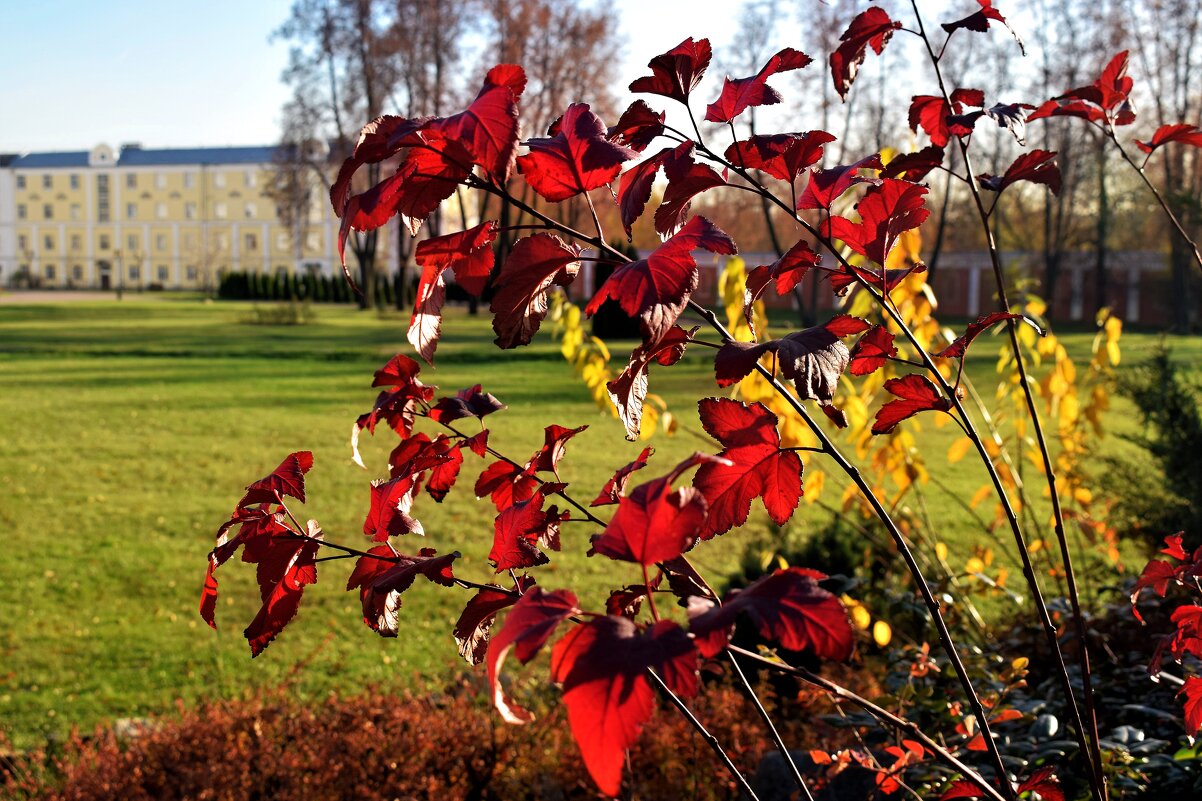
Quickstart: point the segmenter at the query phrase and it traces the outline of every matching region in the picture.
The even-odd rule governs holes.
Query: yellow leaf
[[[868,611],[861,605],[857,604],[849,609],[853,623],[858,630],[867,630],[871,622],[871,617]]]
[[[1017,657],[1012,662],[1012,668],[1016,671],[1025,671],[1029,664],[1029,658],[1025,657]]]
[[[812,504],[818,501],[821,496],[825,483],[825,474],[822,470],[808,470],[803,488],[805,498],[808,504]]]
[[[970,501],[970,507],[975,509],[981,503],[992,494],[994,488],[990,485],[984,485],[980,488],[979,488]]]
[[[984,563],[979,557],[972,557],[967,561],[965,569],[967,573],[972,574],[982,573],[986,567]]]
[[[874,641],[878,647],[884,648],[888,645],[892,637],[892,633],[890,625],[886,622],[882,620],[877,620],[873,625],[872,633]]]
[[[966,436],[960,438],[952,444],[948,451],[947,456],[949,463],[955,463],[962,460],[972,446],[972,440]]]
[[[937,542],[935,545],[935,551],[939,560],[946,561],[948,556],[948,548],[946,544],[942,542]]]

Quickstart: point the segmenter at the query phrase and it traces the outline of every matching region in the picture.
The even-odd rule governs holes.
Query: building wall
[[[292,230],[279,222],[274,201],[266,194],[271,163],[123,164],[101,145],[89,153],[86,160],[59,166],[43,166],[37,158],[20,158],[0,170],[0,281],[7,283],[21,271],[42,287],[203,289],[214,287],[223,271],[269,272],[340,271],[337,253],[338,222],[320,188],[315,191],[304,236],[297,243]],[[392,237],[385,230],[379,238],[378,264],[391,266]],[[197,150],[208,160],[219,160],[223,148]],[[138,151],[142,161],[153,159],[156,151]],[[354,257],[348,247],[348,265],[355,268]]]

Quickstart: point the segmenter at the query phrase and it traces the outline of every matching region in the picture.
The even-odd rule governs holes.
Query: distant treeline
[[[218,298],[228,300],[278,301],[302,300],[319,303],[356,303],[354,293],[341,275],[331,276],[308,273],[303,275],[276,273],[227,272],[222,275],[218,289]],[[391,305],[395,300],[397,276],[376,275],[375,296],[378,302]]]

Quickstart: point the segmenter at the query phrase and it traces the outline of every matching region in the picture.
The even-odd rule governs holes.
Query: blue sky
[[[287,59],[287,44],[268,37],[287,15],[291,0],[210,0],[200,3],[166,0],[162,2],[51,0],[4,4],[4,58],[0,59],[0,152],[87,149],[97,143],[141,142],[148,147],[271,143],[277,136],[279,109],[288,95],[279,78]],[[690,36],[709,36],[718,50],[731,37],[737,18],[739,2],[616,0],[621,18],[639,22],[624,32],[628,56],[621,72],[624,84],[645,71],[645,61]]]

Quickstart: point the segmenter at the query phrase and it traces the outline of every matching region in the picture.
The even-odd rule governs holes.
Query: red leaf
[[[271,474],[249,485],[246,493],[236,506],[240,508],[262,503],[278,503],[280,496],[288,496],[296,498],[305,504],[304,474],[313,466],[313,456],[310,451],[294,452],[286,457]]]
[[[1022,319],[1022,315],[998,311],[979,317],[975,322],[968,325],[964,334],[956,339],[946,348],[935,356],[942,358],[964,357],[968,347],[979,334],[1001,321],[1011,319]]]
[[[409,395],[427,400],[433,398],[433,388],[425,386],[417,377],[421,369],[420,364],[404,354],[397,354],[383,367],[374,372],[372,387],[389,386],[405,390]]]
[[[1183,546],[1183,532],[1164,537],[1165,547],[1158,552],[1180,560],[1186,560],[1188,555]]]
[[[488,220],[475,227],[461,232],[424,240],[418,243],[415,252],[415,260],[422,270],[408,332],[408,339],[428,363],[432,363],[435,349],[440,335],[441,309],[445,300],[445,285],[443,274],[448,268],[453,269],[457,283],[473,295],[480,296],[493,266],[494,259],[492,245],[497,233],[497,223]]]
[[[881,177],[888,178],[902,178],[909,181],[916,182],[921,180],[928,174],[942,165],[944,154],[943,148],[932,145],[914,153],[904,154],[894,157],[885,167]]]
[[[441,423],[449,423],[469,417],[480,419],[492,413],[508,408],[490,393],[482,392],[482,385],[476,384],[457,393],[455,397],[442,397],[432,406],[428,414],[431,420]]]
[[[654,693],[646,677],[646,669],[654,669],[675,693],[686,696],[695,695],[698,685],[696,651],[685,632],[672,621],[660,621],[645,632],[640,632],[634,623],[624,617],[593,618],[575,628],[556,644],[552,653],[552,679],[562,684],[571,729],[590,774],[603,794],[614,796],[620,792],[625,752],[636,740],[654,708]]]
[[[973,126],[964,124],[955,117],[961,114],[964,105],[979,107],[984,101],[983,93],[979,90],[956,89],[951,95],[951,105],[941,96],[918,95],[912,98],[908,119],[911,130],[917,133],[920,128],[927,133],[933,146],[944,149],[951,136],[964,136],[971,133]]]
[[[495,281],[496,292],[489,308],[494,314],[493,329],[497,336],[494,342],[504,350],[528,344],[548,311],[547,294],[553,286],[568,286],[575,279],[580,267],[580,249],[573,245],[567,245],[557,236],[547,233],[538,233],[519,240],[514,246]]]
[[[217,566],[216,560],[211,556],[209,558],[199,606],[199,611],[202,618],[210,627],[216,630],[215,613],[218,596],[218,583],[215,576],[215,570]]]
[[[417,134],[430,121],[430,117],[417,118],[412,120],[390,115],[384,115],[373,120],[362,128],[352,155],[345,160],[330,191],[331,204],[336,215],[342,217],[349,201],[352,178],[360,166],[369,163],[378,163],[392,157],[400,150],[421,142]]]
[[[557,466],[566,451],[567,442],[573,437],[587,429],[589,425],[585,425],[572,429],[553,424],[544,428],[545,442],[542,448],[536,452],[530,461],[528,469],[538,472],[553,472],[558,480]]]
[[[1038,770],[1018,785],[1017,793],[1034,792],[1038,793],[1042,801],[1064,801],[1063,791],[1054,775],[1054,768],[1046,767]]]
[[[894,344],[894,336],[884,326],[876,325],[865,334],[851,350],[849,372],[853,375],[868,375],[883,366],[887,360],[897,356],[898,351]]]
[[[244,631],[253,657],[258,656],[296,615],[303,593],[304,586],[316,583],[317,569],[315,559],[320,543],[309,540],[282,540],[274,539],[258,564],[257,577],[260,588],[263,604],[256,616]],[[309,535],[320,539],[322,531],[310,520]]]
[[[943,23],[941,27],[950,34],[959,29],[965,29],[977,32],[984,32],[988,30],[991,20],[999,22],[1011,32],[1019,46],[1021,51],[1025,56],[1025,47],[1021,38],[999,11],[993,7],[992,0],[977,0],[981,8],[976,12],[966,17],[950,23]]]
[[[876,54],[880,55],[894,31],[902,27],[901,23],[892,20],[884,10],[876,6],[872,6],[853,19],[849,27],[841,36],[841,44],[830,56],[829,60],[834,86],[841,99],[845,99],[858,70],[865,57],[867,48],[871,47]]]
[[[815,130],[802,133],[787,133],[771,135],[757,135],[730,145],[724,154],[727,161],[747,169],[759,169],[783,181],[794,182],[801,172],[820,161],[826,144],[835,141],[836,137],[824,131]]]
[[[827,578],[821,572],[795,567],[790,567],[765,576],[727,598],[723,605],[692,619],[689,628],[695,635],[704,636],[716,631],[728,630],[740,615],[747,615],[761,636],[789,650],[800,651],[810,648],[821,659],[846,660],[851,656],[856,636],[840,599],[818,586],[818,581]]]
[[[384,637],[396,637],[399,629],[398,612],[401,605],[401,594],[410,587],[419,575],[434,583],[449,587],[455,583],[451,567],[453,561],[459,557],[458,551],[440,556],[432,549],[421,549],[416,557],[397,553],[389,544],[369,548],[368,555],[360,557],[347,583],[347,591],[359,588],[365,625]]]
[[[796,451],[781,450],[776,416],[760,403],[747,404],[727,398],[706,398],[699,401],[700,418],[704,429],[724,447],[719,456],[730,464],[708,463],[700,466],[692,484],[704,495],[708,507],[703,538],[707,539],[746,523],[753,499],[760,498],[773,521],[781,526],[792,516],[802,495],[802,463]]]
[[[920,374],[915,373],[886,381],[884,385],[885,390],[901,399],[885,403],[878,411],[871,433],[875,435],[889,433],[901,422],[920,412],[930,410],[949,412],[952,405],[950,400],[941,396],[934,384]]]
[[[412,533],[423,535],[424,530],[420,522],[409,515],[418,488],[415,483],[413,475],[401,475],[387,481],[372,481],[371,486],[371,498],[370,507],[363,526],[364,534],[376,542],[386,542],[389,537]]]
[[[1196,147],[1202,147],[1202,130],[1195,126],[1187,124],[1170,124],[1159,127],[1149,142],[1136,141],[1137,146],[1144,152],[1149,154],[1163,145],[1176,142]]]
[[[658,341],[672,328],[700,281],[697,266],[692,254],[695,249],[700,248],[716,254],[733,255],[738,250],[728,235],[704,217],[694,217],[678,232],[662,244],[646,258],[619,266],[590,301],[585,310],[589,316],[595,314],[607,299],[614,298],[629,316],[639,318],[646,345]]]
[[[825,170],[812,170],[810,178],[796,205],[799,210],[810,209],[824,209],[829,211],[833,203],[852,186],[863,182],[876,180],[859,175],[859,171],[867,169],[880,170],[884,168],[878,154],[873,154],[852,164],[839,166]]]
[[[752,308],[770,282],[775,282],[776,293],[782,297],[789,292],[804,279],[809,270],[819,265],[821,257],[813,251],[805,240],[800,240],[782,256],[770,265],[756,267],[747,274],[744,298],[744,314],[750,327],[752,323]]]
[[[626,110],[615,125],[608,128],[607,138],[619,145],[624,145],[639,153],[643,152],[655,138],[664,132],[665,112],[657,113],[641,100],[636,100]]]
[[[501,611],[514,605],[524,593],[534,586],[534,580],[523,575],[510,591],[496,585],[487,585],[478,591],[468,602],[456,623],[453,634],[459,648],[460,655],[471,665],[477,665],[483,662],[489,646],[491,629],[497,614]]]
[[[1058,195],[1061,187],[1061,174],[1059,168],[1053,161],[1057,153],[1041,150],[1033,150],[1019,156],[1007,169],[1003,176],[997,177],[985,173],[977,177],[984,188],[1000,193],[1009,186],[1019,181],[1028,181],[1033,183],[1046,185],[1054,195]]]
[[[1129,96],[1134,82],[1126,74],[1128,63],[1128,51],[1122,51],[1114,56],[1093,84],[1070,90],[1063,95],[1046,103],[1029,116],[1028,120],[1054,116],[1077,116],[1096,122],[1108,120],[1114,125],[1128,125],[1135,121],[1135,113],[1129,102]]]
[[[543,509],[544,496],[541,491],[537,491],[528,499],[515,501],[496,516],[494,526],[494,539],[488,558],[497,573],[512,569],[527,568],[545,564],[550,560],[538,548],[539,541],[545,538],[548,526],[558,524],[559,518],[551,519]]]
[[[679,359],[699,327],[694,328],[687,332],[677,326],[672,326],[666,334],[649,345],[641,345],[633,351],[627,366],[619,376],[606,384],[607,392],[625,428],[627,441],[635,441],[640,435],[643,404],[648,390],[648,368],[652,362],[668,365]]]
[[[525,592],[509,612],[501,629],[494,638],[487,654],[487,671],[494,704],[507,723],[527,723],[534,718],[528,711],[505,697],[499,679],[501,667],[510,649],[514,649],[515,656],[523,665],[531,661],[562,621],[581,613],[576,596],[568,590],[544,591],[537,585]]]
[[[451,140],[459,142],[471,156],[472,163],[480,166],[494,183],[504,186],[512,170],[519,143],[517,104],[526,85],[526,76],[521,67],[513,65],[498,65],[490,70],[479,93],[467,110],[448,118],[429,123]]]
[[[631,474],[645,467],[649,458],[654,452],[654,448],[646,447],[635,460],[618,469],[612,477],[606,483],[597,497],[589,506],[594,507],[618,503],[625,493],[625,488]]]
[[[841,314],[825,324],[790,334],[781,339],[757,344],[730,341],[721,346],[715,357],[715,375],[719,386],[727,386],[741,379],[750,373],[764,354],[774,352],[783,375],[794,382],[799,398],[828,402],[832,400],[839,378],[849,363],[849,351],[839,338],[867,329],[868,325],[864,321],[851,318],[855,325],[848,325]]]
[[[497,509],[502,510],[510,506],[516,501],[524,501],[533,496],[539,485],[538,480],[530,473],[506,461],[497,461],[487,467],[480,475],[473,490],[478,498],[490,495]]]
[[[826,271],[824,275],[829,281],[836,295],[841,296],[845,294],[850,286],[860,281],[885,293],[890,292],[912,273],[926,271],[926,265],[921,262],[915,262],[904,268],[881,270],[867,269],[853,265],[848,269]]]
[[[861,220],[855,223],[843,217],[831,217],[829,223],[831,236],[843,240],[850,248],[878,265],[884,265],[899,236],[906,231],[919,227],[929,217],[930,211],[924,207],[927,187],[898,179],[884,178],[878,184],[870,187],[856,207]]]
[[[785,48],[772,56],[755,76],[737,79],[726,78],[719,98],[707,107],[705,120],[716,123],[726,123],[737,117],[749,107],[777,104],[782,99],[779,93],[766,83],[767,79],[776,74],[803,68],[813,61],[810,57],[792,48]]]
[[[1185,695],[1186,699],[1184,706],[1186,730],[1190,737],[1195,736],[1202,730],[1202,677],[1190,676],[1185,678],[1185,683],[1179,694]]]
[[[673,490],[671,484],[693,461],[688,459],[667,475],[637,486],[628,496],[619,498],[617,509],[603,533],[592,540],[592,551],[616,560],[634,562],[646,566],[678,557],[696,542],[706,518],[706,499],[693,487],[681,487]]]
[[[641,217],[650,198],[655,177],[665,158],[673,152],[674,148],[665,148],[655,155],[641,162],[621,175],[617,196],[622,223],[629,239],[633,224]]]
[[[431,468],[426,485],[426,491],[435,501],[441,503],[457,480],[463,462],[462,447],[462,440],[446,449],[444,454],[448,459]],[[450,438],[441,437],[436,442],[445,444],[451,442]]]
[[[1135,606],[1139,596],[1144,589],[1150,589],[1158,596],[1162,598],[1166,595],[1169,585],[1178,580],[1178,569],[1166,561],[1153,559],[1148,562],[1132,589],[1130,598],[1136,618],[1142,622],[1142,617]]]
[[[697,86],[710,62],[712,54],[709,40],[705,38],[695,41],[690,37],[671,50],[652,59],[648,65],[652,71],[652,75],[638,78],[629,85],[630,92],[656,94],[674,99],[686,104],[691,91]]]
[[[619,175],[622,164],[636,156],[637,152],[606,139],[606,130],[602,121],[592,112],[586,103],[571,104],[558,122],[558,131],[551,138],[536,138],[528,141],[529,152],[517,159],[517,166],[532,188],[547,201],[559,202],[608,184]]]
[[[654,216],[655,230],[662,236],[668,236],[677,231],[687,215],[693,198],[710,189],[726,185],[726,181],[709,165],[695,162],[692,152],[693,143],[689,140],[664,156],[663,164],[668,183],[663,199]]]

